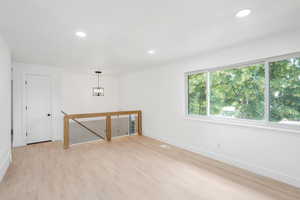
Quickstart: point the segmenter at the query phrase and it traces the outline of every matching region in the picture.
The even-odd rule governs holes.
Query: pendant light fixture
[[[95,71],[95,75],[96,73],[98,77],[98,87],[94,87],[92,88],[93,96],[104,96],[104,88],[102,87],[100,87],[100,74],[103,72],[99,71]]]

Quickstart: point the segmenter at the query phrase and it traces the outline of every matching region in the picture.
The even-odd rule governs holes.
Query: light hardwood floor
[[[300,200],[300,190],[282,183],[263,177],[255,175],[251,173],[172,146],[168,148],[160,148],[161,142],[142,136],[131,136],[112,140],[110,143],[100,142],[77,145],[67,150],[63,150],[61,142],[57,142],[33,145],[14,149],[13,156],[13,162],[0,186],[0,200],[12,200],[16,199],[27,200],[105,200],[191,200]]]

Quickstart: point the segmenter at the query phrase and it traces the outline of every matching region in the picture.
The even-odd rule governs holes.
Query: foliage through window
[[[210,99],[211,111],[211,115],[218,115],[238,118],[249,119],[255,119],[259,120],[264,118],[264,79],[265,73],[263,64],[256,65],[242,68],[240,68],[223,70],[214,72],[211,73],[211,95]]]
[[[189,114],[198,115],[205,115],[206,113],[207,106],[206,99],[206,87],[207,73],[197,73],[199,74],[195,74],[188,76],[188,88],[189,102],[188,106]]]
[[[204,72],[194,73],[187,76],[188,92],[188,115],[218,116],[242,119],[259,120],[267,120],[272,122],[276,122],[300,125],[300,58],[292,58],[283,60],[262,63],[236,68],[228,68],[221,70],[215,70]]]
[[[292,121],[300,121],[300,58],[292,58],[294,59],[289,59],[270,63],[270,121],[286,123],[292,123]]]

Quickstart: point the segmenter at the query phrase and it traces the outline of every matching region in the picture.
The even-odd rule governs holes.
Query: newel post
[[[138,135],[140,135],[141,137],[142,133],[142,112],[140,111],[138,111]]]
[[[112,132],[112,128],[111,117],[112,116],[108,115],[106,117],[106,139],[108,142],[111,141]]]
[[[64,149],[68,149],[69,147],[69,120],[68,116],[64,116]]]

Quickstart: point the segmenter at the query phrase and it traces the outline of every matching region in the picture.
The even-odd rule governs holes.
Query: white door
[[[35,75],[26,75],[25,87],[26,95],[25,93],[26,99],[26,136],[27,134],[26,140],[27,144],[30,143],[40,142],[44,141],[51,140],[51,98],[50,85],[50,81],[49,77],[45,76]]]

